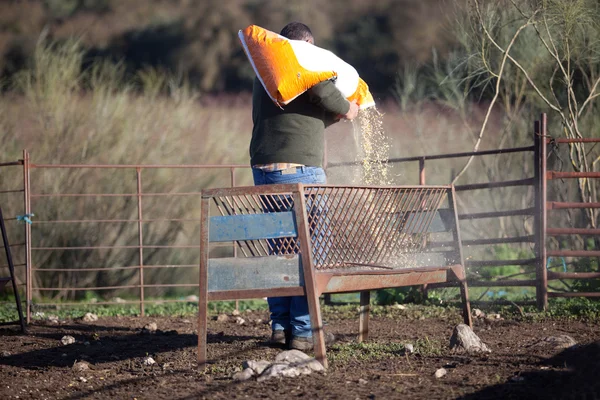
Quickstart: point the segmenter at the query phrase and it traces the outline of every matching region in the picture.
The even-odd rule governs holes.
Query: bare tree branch
[[[477,152],[481,143],[490,115],[500,93],[500,85],[507,60],[509,56],[509,51],[522,31],[528,26],[532,24],[533,19],[537,11],[530,19],[516,31],[512,39],[504,52],[504,54],[498,73],[496,74],[497,78],[495,89],[495,94],[488,108],[476,143],[472,152]],[[452,181],[452,185],[460,178],[469,167],[475,156],[472,155],[465,165]],[[480,14],[478,1],[475,0],[482,25],[484,25]]]

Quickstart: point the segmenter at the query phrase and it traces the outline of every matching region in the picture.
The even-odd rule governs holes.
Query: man
[[[254,79],[252,109],[253,128],[250,153],[255,185],[293,183],[326,184],[326,176],[322,167],[324,152],[324,134],[325,128],[342,118],[353,120],[358,115],[358,106],[345,99],[332,81],[326,81],[316,85],[281,109],[272,102],[258,79]],[[291,348],[305,351],[313,348],[313,341],[307,300],[305,296],[268,298],[272,324],[271,343],[275,345],[289,344]],[[305,24],[294,22],[285,26],[280,34],[288,39],[305,41],[314,44],[314,39],[311,31]],[[325,341],[332,341],[332,335],[328,334]]]

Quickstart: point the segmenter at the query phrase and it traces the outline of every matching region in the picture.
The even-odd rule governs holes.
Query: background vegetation
[[[534,121],[541,112],[549,112],[550,136],[599,137],[600,5],[592,0],[545,1],[376,0],[345,0],[290,2],[275,0],[192,1],[188,0],[79,0],[13,1],[0,1],[0,124],[1,162],[20,158],[23,147],[30,150],[35,163],[205,164],[248,163],[247,148],[251,126],[249,96],[253,74],[237,40],[237,31],[252,23],[277,31],[290,20],[308,21],[319,45],[330,49],[355,66],[373,89],[391,145],[390,157],[399,157],[531,145]],[[135,170],[35,170],[32,174],[33,193],[134,193],[136,188]],[[34,222],[34,240],[37,246],[136,245],[137,223],[104,224],[52,225]],[[34,199],[32,207],[38,219],[136,219],[138,206],[133,198]],[[204,187],[229,185],[229,171],[151,170],[142,172],[144,192],[195,192]],[[40,268],[74,268],[136,265],[139,261],[135,250],[34,252],[33,263]],[[528,154],[481,157],[473,162],[456,183],[472,183],[533,177],[533,158]],[[462,212],[531,208],[532,190],[520,187],[461,194],[459,204]],[[91,273],[36,273],[36,287],[137,284],[136,269]],[[518,217],[462,223],[463,239],[532,234],[532,219]],[[197,224],[193,222],[158,222],[144,225],[145,244],[196,245],[198,234]],[[167,196],[144,199],[144,214],[149,218],[199,219],[199,204],[191,197]],[[598,170],[600,146],[551,148],[549,167],[560,170]],[[327,135],[328,162],[353,161],[356,153],[351,123],[339,123]],[[551,188],[549,198],[578,201],[597,197],[597,182],[559,182]],[[467,258],[508,260],[531,255],[532,245],[466,248]],[[197,249],[166,250],[156,249],[145,252],[145,265],[197,264]],[[464,158],[427,162],[427,183],[451,183],[466,164]],[[183,283],[196,282],[194,268],[147,271],[146,282]],[[597,226],[597,213],[552,214],[550,226]],[[417,163],[391,165],[395,184],[417,184]],[[531,276],[532,269],[509,265],[470,273],[493,279],[521,274]],[[598,249],[596,240],[557,238],[553,247]],[[349,183],[358,171],[334,166],[327,171],[332,183]],[[13,216],[23,211],[19,196],[0,194],[5,215]],[[0,188],[4,190],[20,186],[19,170],[0,170]],[[566,260],[570,270],[598,270],[597,259],[582,261]],[[147,296],[183,296],[196,290],[152,289]],[[12,243],[23,242],[23,225],[8,225]],[[83,292],[46,292],[50,298],[87,298]],[[135,296],[136,291],[105,291],[93,297]],[[414,299],[414,293],[393,292],[387,301]],[[237,174],[238,185],[252,182],[247,170]],[[23,251],[15,251],[16,263],[22,262]]]

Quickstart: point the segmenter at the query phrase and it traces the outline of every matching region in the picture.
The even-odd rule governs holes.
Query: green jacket
[[[350,104],[336,87],[332,81],[321,82],[292,101],[282,109],[273,103],[259,81],[255,79],[253,88],[252,109],[253,125],[252,138],[250,146],[251,165],[277,163],[293,163],[322,168],[324,152],[324,129],[336,121],[336,116],[346,114],[349,110]]]

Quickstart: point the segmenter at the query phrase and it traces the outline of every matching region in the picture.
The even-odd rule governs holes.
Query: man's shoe
[[[308,351],[313,350],[314,345],[312,336],[308,337],[301,337],[293,336],[290,344],[290,348],[302,351]],[[325,340],[325,345],[332,345],[335,341],[335,336],[329,332],[324,332]]]
[[[278,330],[274,330],[276,331],[272,331],[272,334],[269,342],[271,345],[280,346],[284,346],[288,345],[290,339],[291,333],[290,331]]]

